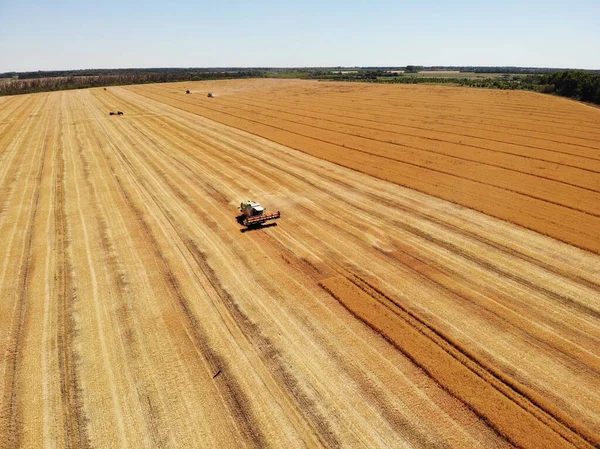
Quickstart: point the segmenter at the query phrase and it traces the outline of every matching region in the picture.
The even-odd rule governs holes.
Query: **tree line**
[[[241,71],[224,71],[171,69],[156,69],[150,70],[130,69],[121,69],[120,73],[112,74],[110,70],[102,71],[80,71],[75,75],[64,72],[39,72],[46,76],[34,76],[36,72],[28,74],[26,78],[10,79],[0,83],[0,95],[10,95],[62,90],[76,89],[116,85],[158,83],[184,81],[201,81],[206,80],[262,77],[264,73],[255,70]],[[96,74],[103,71],[103,74]],[[52,74],[56,76],[48,76]]]
[[[600,105],[600,73],[593,71],[566,70],[544,73],[547,69],[509,68],[514,73],[522,73],[520,76],[504,74],[506,76],[473,79],[457,77],[416,77],[399,75],[389,78],[389,72],[382,68],[350,70],[343,70],[339,67],[335,70],[320,68],[286,69],[252,68],[214,68],[192,69],[175,68],[141,69],[99,69],[46,72],[8,72],[0,75],[0,95],[8,95],[116,85],[155,83],[260,77],[286,77],[338,81],[356,81],[382,83],[417,84],[448,84],[484,88],[529,90],[560,95]],[[421,66],[406,66],[413,71],[420,71]],[[473,71],[488,70],[490,74],[492,67],[477,68]]]
[[[540,76],[538,82],[539,90],[543,92],[554,92],[559,95],[567,97],[575,98],[582,101],[598,104],[600,104],[600,74],[578,71],[563,71]]]
[[[600,105],[600,73],[589,71],[565,70],[547,74],[531,74],[523,76],[508,75],[504,77],[494,77],[473,79],[456,77],[416,77],[399,75],[390,78],[387,72],[380,70],[366,70],[352,73],[348,72],[336,72],[328,73],[318,72],[310,73],[308,78],[337,81],[355,81],[394,84],[451,84],[469,87],[514,90],[529,90],[544,93],[550,93]]]

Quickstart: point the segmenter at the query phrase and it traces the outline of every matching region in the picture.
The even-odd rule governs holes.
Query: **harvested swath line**
[[[107,266],[111,268],[111,279],[123,303],[117,310],[116,314],[122,325],[122,339],[125,343],[124,348],[128,356],[128,362],[136,374],[134,378],[136,391],[141,406],[148,420],[145,424],[148,432],[151,436],[153,447],[166,447],[165,436],[160,434],[161,419],[156,408],[151,405],[157,401],[152,387],[143,381],[143,366],[140,356],[147,352],[139,338],[131,304],[129,298],[133,294],[128,287],[128,281],[124,270],[116,256],[116,244],[110,236],[108,222],[105,215],[100,208],[101,202],[95,185],[90,175],[92,171],[86,155],[82,149],[89,146],[79,142],[78,153],[83,170],[87,188],[92,198],[95,198],[91,206],[99,226],[100,239]],[[87,132],[76,133],[78,141],[81,135],[87,135]]]
[[[10,111],[16,115],[11,117],[11,121],[2,131],[0,135],[0,149],[3,153],[6,149],[6,146],[11,144],[14,137],[14,133],[23,126],[24,122],[28,120],[28,127],[34,121],[32,115],[36,115],[42,106],[47,102],[48,97],[42,97],[44,101],[40,101],[40,98],[27,98],[20,104],[15,105],[14,111]]]
[[[415,165],[403,162],[407,167],[394,166],[394,170],[403,170],[391,176],[382,174],[381,163],[376,170],[367,165],[363,158],[360,163],[345,149],[336,145],[324,155],[322,144],[316,149],[314,142],[322,142],[313,136],[305,136],[296,132],[219,111],[214,111],[218,116],[207,114],[210,118],[255,134],[266,136],[270,139],[288,146],[345,166],[394,182],[458,203],[546,234],[589,250],[600,251],[597,237],[587,231],[597,226],[592,225],[593,217],[575,216],[564,210],[554,210],[551,215],[561,217],[560,221],[552,221],[539,214],[547,214],[554,209],[551,202],[532,205],[528,199],[522,196],[518,200],[513,197],[509,202],[492,200],[506,195],[495,191],[489,185],[487,193],[482,184],[469,184],[475,182],[459,177],[450,178],[442,182],[445,178],[440,178],[431,185],[433,172]],[[194,112],[207,116],[206,111],[212,109],[194,106]],[[578,224],[579,231],[568,226],[570,222]],[[284,138],[280,136],[281,132],[287,133]],[[513,210],[517,203],[520,210]],[[526,210],[527,214],[522,213],[522,207]],[[166,97],[159,93],[158,97]],[[239,120],[247,122],[241,124]],[[348,160],[348,156],[355,159]],[[179,106],[182,102],[177,100]]]
[[[434,99],[424,99],[422,96],[420,101],[416,104],[408,104],[412,110],[427,110],[433,108],[450,111],[454,114],[466,111],[465,118],[475,118],[473,117],[495,119],[498,117],[513,119],[515,112],[524,112],[522,107],[514,108],[510,111],[496,107],[492,104],[488,103],[478,103],[476,107],[464,107],[464,98],[460,98],[459,102],[453,101],[445,103],[437,97]],[[552,129],[556,129],[566,131],[572,131],[577,126],[583,128],[578,131],[589,131],[590,128],[581,125],[587,123],[593,128],[599,123],[566,118],[562,115],[556,116],[559,120],[557,121],[547,120],[548,114],[544,111],[541,118],[526,119],[524,122],[534,124],[541,122],[553,124]],[[374,99],[346,94],[344,96],[353,100],[377,105],[382,99],[384,102],[401,101],[405,99],[401,98],[396,98],[392,94],[380,99],[378,98]],[[570,112],[577,107],[582,105],[574,102],[569,109]],[[554,100],[554,105],[565,99],[559,98]],[[489,91],[489,96],[498,92],[493,91]],[[419,86],[415,87],[414,91],[419,92]],[[522,124],[524,121],[514,121],[518,124]],[[464,92],[459,93],[465,93],[465,88],[458,88]],[[466,89],[466,93],[471,93],[470,89]],[[452,88],[449,85],[442,89]],[[525,116],[530,117],[525,111]],[[534,96],[532,92],[527,94]],[[513,120],[503,120],[511,122]],[[333,94],[334,98],[338,95]],[[488,115],[488,111],[492,113]],[[564,125],[572,125],[569,127]],[[547,100],[550,98],[543,98]]]
[[[544,412],[518,394],[512,394],[509,398],[497,383],[491,384],[492,379],[484,371],[476,372],[477,366],[467,366],[451,352],[449,347],[422,328],[416,320],[405,311],[381,297],[375,298],[344,277],[338,276],[321,281],[320,285],[346,308],[351,313],[389,341],[423,369],[443,387],[465,403],[500,433],[517,446],[540,449],[552,448],[592,448],[593,446],[571,430],[549,416],[542,422],[539,414]]]
[[[74,343],[77,336],[77,331],[74,316],[74,310],[77,299],[77,289],[72,279],[73,268],[69,248],[71,242],[69,225],[67,220],[65,190],[65,165],[63,145],[59,145],[56,158],[57,173],[55,183],[55,204],[54,223],[56,235],[56,252],[54,256],[57,264],[55,276],[57,287],[59,303],[57,345],[61,394],[64,405],[62,420],[65,441],[69,447],[91,448],[87,427],[87,419],[83,406],[83,392],[78,371],[78,367],[80,358]]]
[[[40,194],[42,177],[45,167],[49,129],[52,116],[48,115],[47,123],[42,148],[39,168],[35,178],[35,188],[29,213],[27,237],[22,259],[18,273],[19,295],[14,313],[15,321],[14,330],[11,334],[11,342],[8,357],[5,385],[2,397],[5,409],[0,417],[6,413],[9,440],[8,441],[9,446],[16,447],[20,445],[21,431],[18,386],[19,370],[22,354],[23,328],[27,326],[28,313],[28,288],[30,280],[29,274],[32,266],[32,243],[38,209],[38,203]]]
[[[150,412],[148,426],[153,426],[149,434],[153,435],[160,430],[163,431],[170,429],[170,422],[167,416],[163,422],[161,410],[157,409],[157,402],[162,402],[162,412],[164,412],[165,403],[161,396],[162,392],[157,390],[160,386],[148,382],[147,386],[152,392],[152,394],[147,394],[143,391],[139,390],[138,396],[141,402],[141,408]],[[133,213],[129,213],[128,204],[119,193],[117,181],[113,177],[104,175],[99,178],[103,183],[98,187],[100,192],[107,190],[113,192],[114,196],[121,197],[119,201],[120,205],[118,214],[121,220],[128,222],[127,226],[133,224],[134,229],[140,229],[139,222]],[[109,158],[102,151],[90,153],[92,156],[96,155],[97,166],[94,172],[105,173],[112,173],[107,161]],[[89,130],[92,138],[94,140],[93,144],[97,148],[102,148],[103,141],[99,135],[99,129],[90,126]],[[127,272],[120,273],[120,277],[124,283],[123,288],[129,288],[129,280],[125,276]],[[153,359],[146,357],[142,374],[148,374],[148,367],[153,365],[146,365]],[[140,330],[140,340],[144,335],[143,326],[136,322],[134,330]],[[146,307],[152,307],[151,303],[154,301],[154,297],[151,293],[147,300]],[[152,444],[160,445],[163,439],[160,434]],[[114,217],[108,214],[106,216],[114,227],[115,223]],[[174,358],[181,364],[182,362],[181,358],[177,354]],[[167,339],[172,346],[175,342],[168,337]],[[194,346],[193,352],[197,357],[197,348]],[[188,333],[184,326],[178,325],[184,329],[183,332]],[[120,212],[125,205],[125,214]],[[141,228],[141,232],[144,236],[145,231]],[[137,258],[138,263],[142,263],[140,258]],[[195,345],[192,339],[190,340],[191,345]],[[113,183],[108,183],[109,179],[112,179]],[[133,318],[137,318],[138,310]],[[176,426],[177,433],[181,429]],[[137,230],[132,233],[137,235]],[[186,334],[186,338],[189,338],[189,334]],[[153,348],[149,346],[149,352]],[[188,402],[185,398],[182,402]],[[115,186],[118,188],[115,192]],[[130,223],[132,219],[134,223]],[[153,249],[149,250],[153,253]],[[132,328],[129,332],[133,332]],[[154,400],[158,397],[158,401]],[[133,237],[130,234],[129,238]]]
[[[183,200],[187,202],[189,202],[189,197],[188,199],[186,195],[179,196],[181,195],[177,195]],[[266,343],[259,339],[259,346],[261,347],[265,346]],[[254,333],[247,330],[245,325],[243,329],[246,329],[246,335],[251,335]],[[278,368],[273,370],[274,373],[279,373],[280,369],[281,368]],[[314,428],[321,428],[323,424],[317,426]],[[266,359],[267,363],[270,359],[270,357],[267,357]],[[174,190],[180,190],[176,188],[175,188],[171,186]],[[306,407],[306,405],[302,407],[303,411]],[[225,292],[225,296],[228,296],[228,293]],[[292,392],[293,391],[297,390],[294,388],[292,388]],[[304,404],[306,402],[304,401],[299,401]],[[193,203],[189,205],[193,208]],[[209,226],[212,230],[213,227],[209,225]],[[146,152],[146,154],[150,154],[150,152]],[[286,385],[290,382],[285,382]],[[313,422],[314,424],[314,420],[310,420]],[[321,422],[318,419],[317,422]],[[215,280],[218,282],[218,279]],[[158,173],[158,169],[156,169],[157,171]],[[201,216],[204,214],[200,214]],[[210,219],[208,222],[210,223]],[[151,137],[146,136],[149,138]],[[203,222],[205,222],[204,219]]]
[[[398,163],[415,168],[411,169],[400,166],[394,166],[394,170],[402,169],[402,175],[396,172],[393,176],[381,174],[385,170],[381,168],[382,164],[375,164],[377,168],[372,167],[363,160],[359,163],[353,159],[347,159],[353,155],[347,154],[350,149],[327,141],[264,123],[222,112],[214,111],[226,117],[215,118],[219,121],[252,133],[257,133],[257,125],[265,127],[271,131],[259,133],[275,141],[325,159],[396,183],[401,178],[400,184],[452,201],[480,210],[491,215],[496,216],[550,235],[556,238],[557,234],[556,228],[563,228],[561,239],[573,244],[590,249],[589,243],[583,244],[580,241],[583,235],[568,229],[569,220],[566,216],[568,212],[554,212],[554,215],[562,216],[562,222],[554,222],[544,219],[545,225],[538,221],[543,217],[531,217],[521,212],[510,212],[511,203],[506,204],[489,200],[499,194],[493,190],[483,195],[482,183],[457,176],[443,173],[411,163],[398,161]],[[455,185],[451,183],[449,177],[447,188],[441,188],[437,185],[442,183],[438,180],[435,188],[428,183],[434,173],[453,177]],[[553,206],[552,202],[545,201],[546,205],[526,206],[527,211],[536,211]],[[323,145],[313,148],[315,142],[321,142],[333,146],[326,155],[322,151]],[[277,131],[291,134],[292,137],[282,138],[275,134]],[[352,149],[358,153],[369,154],[373,159],[369,162],[374,163],[376,156],[370,153]],[[235,119],[240,119],[251,123],[253,125],[245,125],[235,121]],[[579,217],[574,221],[581,224],[588,219],[584,217]],[[527,198],[520,197],[519,203],[528,203]],[[299,146],[297,138],[308,139]],[[466,201],[465,192],[469,192],[472,196]],[[227,117],[235,117],[233,121]],[[596,242],[590,247],[595,248]],[[489,188],[496,189],[491,184]],[[465,182],[478,184],[465,184]]]
[[[600,189],[600,173],[589,170],[582,171],[576,168],[571,170],[571,176],[556,174],[546,175],[548,169],[561,169],[556,165],[550,166],[534,167],[530,170],[526,171],[515,168],[521,162],[520,158],[529,159],[527,156],[511,157],[506,161],[500,161],[500,156],[478,157],[466,148],[473,148],[477,150],[489,151],[484,148],[463,144],[458,144],[438,139],[428,139],[436,142],[436,146],[416,145],[418,143],[392,140],[400,134],[393,131],[381,130],[379,134],[368,132],[375,129],[350,124],[338,129],[334,126],[328,127],[315,125],[316,118],[282,111],[275,111],[279,114],[275,116],[258,113],[261,115],[275,119],[282,119],[298,125],[310,127],[328,132],[375,142],[382,144],[376,151],[371,144],[366,153],[387,157],[400,162],[407,162],[407,155],[411,155],[413,160],[423,160],[428,165],[416,164],[422,167],[427,166],[431,169],[435,165],[437,170],[447,173],[455,174],[457,170],[445,170],[444,167],[451,167],[454,162],[460,161],[472,164],[476,169],[475,174],[481,176],[464,176],[476,180],[492,179],[492,174],[502,174],[505,170],[521,174],[525,180],[533,176],[543,179],[537,187],[543,191],[549,186],[550,191],[562,188],[567,190],[571,187],[597,193]],[[524,193],[532,189],[519,190],[519,181],[516,179],[509,184],[503,183],[501,177],[500,182],[496,180],[490,184]],[[428,153],[436,155],[442,158],[439,163],[435,164],[428,162],[426,157],[416,157],[422,153]],[[360,147],[350,145],[346,142],[342,146],[363,152],[365,144]],[[453,151],[438,148],[438,142],[446,142]],[[294,115],[307,120],[299,121],[283,118],[287,115]],[[561,191],[554,191],[550,197],[556,201]],[[569,187],[550,185],[547,181],[559,183]],[[318,123],[324,122],[340,123],[329,120],[318,119]],[[493,167],[494,171],[484,172],[488,167]],[[580,195],[589,195],[589,193],[580,191]],[[461,173],[469,173],[461,167]],[[335,143],[342,142],[342,139],[336,139]],[[585,171],[595,173],[593,177]],[[256,111],[248,110],[256,116]],[[239,107],[234,110],[247,110]],[[404,155],[403,159],[395,155]],[[589,202],[582,198],[584,204]],[[330,144],[334,142],[327,140]]]
[[[30,121],[25,129],[22,129],[21,132],[14,136],[11,142],[0,155],[0,185],[2,192],[0,196],[0,219],[5,214],[7,206],[10,202],[16,189],[15,181],[18,179],[24,168],[22,162],[25,157],[25,151],[20,151],[21,143],[32,137],[36,130],[31,128],[32,122]],[[38,102],[38,110],[42,104]]]
[[[543,422],[567,439],[571,441],[569,432],[563,428],[566,428],[580,436],[588,442],[597,445],[600,441],[599,436],[591,432],[578,422],[572,419],[558,407],[541,397],[532,389],[516,381],[495,368],[490,364],[473,356],[467,349],[459,345],[430,325],[418,316],[413,314],[400,303],[366,281],[355,275],[349,275],[348,279],[361,289],[384,303],[389,302],[409,315],[424,327],[420,330],[432,338],[441,338],[440,342],[442,346],[446,345],[446,352],[452,352],[451,348],[459,351],[453,355],[471,369],[479,372],[479,377],[487,377],[494,386],[511,398],[516,398],[516,402],[521,402],[521,399],[534,405],[538,408],[529,411]],[[483,368],[483,374],[479,369]]]
[[[403,213],[408,214],[428,220],[444,226],[453,232],[461,234],[470,238],[474,238],[487,244],[491,244],[495,243],[490,240],[466,231],[456,226],[448,224],[430,215],[426,215],[411,209],[403,208]],[[542,264],[545,268],[554,273],[583,283],[591,288],[596,288],[600,289],[600,285],[592,283],[588,280],[579,277],[574,278],[572,274],[562,271],[558,272],[555,268],[541,262],[528,256],[523,256],[522,259],[537,264]],[[297,177],[294,173],[284,168],[286,167],[278,163],[272,163],[269,157],[258,157],[262,164],[284,172],[291,176]],[[196,138],[187,139],[185,133],[177,137],[182,138],[194,146],[203,140],[203,135],[199,133]],[[369,197],[373,198],[376,202],[382,202],[389,205],[395,209],[399,206],[395,203],[391,203],[380,196],[370,193]],[[519,256],[520,253],[504,246],[495,244],[493,246],[504,251],[512,256]],[[353,187],[348,184],[338,180],[334,180],[326,174],[320,175],[330,181],[348,188]],[[166,134],[170,128],[186,130],[192,132],[189,128],[183,128],[173,121],[169,121],[169,128],[164,129]],[[299,177],[297,178],[305,182],[309,182],[305,178]],[[240,146],[235,151],[244,151]],[[381,219],[385,218],[383,215],[377,214]],[[377,212],[369,209],[369,213],[375,213]],[[208,141],[205,148],[210,148]],[[167,120],[163,116],[160,121]],[[203,182],[200,178],[197,182]],[[342,200],[344,199],[338,196],[338,199]],[[335,196],[334,191],[330,194]],[[255,155],[250,157],[256,158]]]
[[[19,226],[26,230],[28,222],[23,223],[23,218],[29,215],[26,210],[21,209],[13,225],[8,221],[11,204],[27,204],[27,194],[30,189],[30,181],[35,182],[38,165],[34,164],[15,169],[13,164],[31,159],[35,160],[38,147],[29,146],[20,152],[22,138],[19,138],[15,143],[10,159],[2,161],[0,172],[3,172],[4,178],[9,180],[9,190],[2,195],[2,208],[0,212],[0,225],[7,226],[6,232],[3,236],[3,243],[2,250],[8,259],[2,261],[3,268],[0,274],[0,289],[6,291],[7,281],[10,275],[8,270],[9,266],[8,260],[13,252],[13,247],[17,247],[16,251],[25,244],[24,239],[17,238]],[[13,294],[9,294],[0,304],[3,313],[0,317],[0,322],[4,322],[0,329],[1,340],[5,355],[0,361],[1,372],[0,383],[4,392],[8,378],[5,374],[11,358],[14,354],[10,352],[9,347],[13,330],[18,291]],[[44,126],[37,129],[32,129],[28,126],[25,133],[21,134],[22,137],[26,136],[36,141],[44,135]],[[15,188],[15,181],[11,181],[9,175],[11,173],[24,173],[20,189]],[[5,412],[6,403],[2,402],[1,415]],[[16,192],[20,192],[20,201],[15,198]],[[23,259],[22,249],[20,254],[16,254],[21,261]],[[0,426],[5,424],[0,418]],[[20,268],[21,264],[15,265]],[[27,167],[27,171],[23,170]]]
[[[123,185],[122,180],[116,175],[114,167],[107,157],[106,162],[110,165],[114,178],[117,182],[120,192],[138,219],[149,242],[162,266],[163,275],[170,286],[176,300],[178,307],[182,312],[188,324],[196,346],[202,355],[208,366],[211,376],[219,369],[229,371],[227,362],[211,347],[197,319],[190,309],[186,299],[183,295],[169,263],[162,254],[159,246],[154,235],[144,219],[144,214],[135,203]],[[248,444],[258,448],[266,447],[264,437],[253,415],[245,394],[230,376],[226,382],[219,383],[219,390],[223,390],[227,406],[230,407],[235,424],[240,426]],[[125,155],[119,149],[114,148],[115,152],[119,155],[134,177],[139,178]],[[147,192],[150,196],[152,192]],[[168,220],[172,222],[167,216]]]
[[[530,120],[527,112],[521,109],[510,114],[504,113],[500,110],[495,110],[492,104],[483,104],[478,108],[461,107],[465,96],[469,94],[469,89],[462,88],[455,101],[445,104],[440,102],[439,98],[428,100],[424,91],[416,86],[405,92],[406,100],[399,99],[389,95],[384,98],[374,100],[368,97],[354,95],[353,88],[347,93],[340,94],[336,93],[332,94],[326,91],[325,86],[312,87],[312,92],[301,92],[300,100],[302,101],[314,94],[319,96],[319,102],[334,103],[345,100],[352,104],[353,108],[359,111],[375,108],[384,112],[414,114],[418,116],[425,114],[429,117],[433,110],[451,114],[452,118],[447,120],[460,119],[470,121],[477,120],[490,125],[509,128],[511,124],[517,129],[530,132],[539,132],[537,125],[545,123],[551,125],[541,129],[553,135],[567,135],[577,138],[580,133],[591,132],[595,135],[597,123],[580,120],[567,124],[564,119],[576,111],[584,118],[587,111],[582,109],[581,105],[574,103],[569,108],[561,110],[560,99],[551,99],[553,108],[560,110],[561,120],[555,121],[545,115],[541,118]],[[399,86],[376,86],[380,89],[386,89],[388,93],[396,90]],[[273,98],[287,97],[287,92],[278,91],[272,94]],[[148,89],[161,90],[166,91],[162,85],[147,86]],[[515,120],[515,113],[525,116],[523,120]],[[251,94],[241,94],[240,96],[248,98],[257,98]],[[496,123],[498,117],[503,119],[503,123]],[[539,98],[532,97],[531,101],[539,101]],[[482,95],[490,95],[494,92],[487,92]],[[415,94],[419,95],[418,99],[414,98]]]
[[[268,108],[263,105],[273,106],[274,102],[254,101],[250,103],[246,101],[237,103],[259,108],[313,119],[317,118],[321,121],[325,121],[342,125],[353,125],[369,130],[387,132],[408,137],[417,141],[421,140],[447,143],[492,153],[499,153],[518,158],[523,158],[560,165],[596,173],[600,172],[600,163],[597,171],[590,168],[591,161],[600,161],[600,159],[563,151],[552,149],[533,145],[529,143],[515,142],[471,134],[457,133],[455,127],[441,127],[435,124],[428,127],[389,122],[378,119],[349,115],[343,115],[326,112],[322,104],[317,110],[292,108],[294,112],[290,111],[289,105],[277,103],[277,108]],[[561,155],[570,156],[569,160],[573,165],[564,163],[565,157]],[[541,154],[535,157],[530,154],[532,149]],[[221,103],[233,102],[227,96]],[[305,112],[300,115],[297,111]],[[360,123],[368,123],[368,126]]]
[[[494,243],[490,240],[476,235],[472,233],[468,233],[456,226],[446,224],[446,227],[454,232],[462,234],[471,238],[477,237],[477,241],[485,241],[486,244]],[[285,169],[284,165],[278,164],[273,164],[268,157],[263,158],[258,156],[262,164],[287,173],[291,176],[295,176],[295,173]],[[398,207],[396,203],[393,204],[378,195],[370,194],[368,195],[377,202],[383,202],[395,208]],[[544,264],[544,267],[555,273],[568,278],[574,279],[570,273],[565,273],[564,271],[558,272],[548,264]],[[425,215],[411,209],[404,208],[403,213],[420,217],[425,219]],[[164,128],[165,132],[172,127],[176,129],[185,129],[188,133],[193,131],[189,128],[182,128],[173,121],[169,121],[169,128]],[[600,288],[600,287],[583,278],[577,278],[577,282],[582,282],[592,288]],[[338,180],[334,180],[325,174],[320,175],[330,181],[348,187],[352,187]],[[197,137],[189,140],[190,144],[196,146],[199,142],[195,139],[203,140],[203,134],[198,134]],[[445,223],[440,220],[427,214],[428,219],[440,224]],[[512,249],[504,248],[509,250],[509,254],[515,256],[521,254]],[[537,259],[532,259],[529,255],[528,260],[536,264]],[[187,141],[185,134],[177,136],[183,138]],[[240,146],[235,151],[244,151]],[[167,120],[167,117],[162,117],[161,121]],[[369,213],[377,213],[370,209]],[[299,178],[306,182],[308,181],[303,178]],[[383,219],[383,215],[377,215]],[[214,135],[210,138],[216,138]],[[254,155],[253,158],[258,157]],[[334,195],[333,191],[331,194]]]
[[[376,109],[378,117],[398,119],[412,121],[416,118],[422,123],[434,118],[453,126],[471,128],[467,124],[475,122],[501,130],[511,135],[515,130],[524,131],[528,134],[513,134],[522,137],[536,137],[545,140],[556,141],[549,136],[573,138],[577,141],[582,140],[581,146],[598,149],[595,140],[582,137],[580,133],[574,134],[562,134],[556,133],[556,126],[548,127],[524,128],[520,127],[523,123],[518,121],[506,120],[498,121],[499,116],[493,116],[488,119],[479,114],[474,115],[462,114],[454,107],[450,110],[441,109],[438,104],[433,104],[426,108],[419,106],[412,105],[401,106],[391,102],[395,101],[389,98],[384,101],[376,104],[368,103],[361,98],[353,100],[349,94],[345,93],[343,97],[319,96],[319,102],[314,106],[319,108],[330,105],[336,110],[342,109],[347,113],[348,102],[352,104],[352,110],[357,113],[363,113],[370,112]],[[303,95],[295,104],[314,104],[310,96]],[[432,111],[450,114],[451,118],[446,116],[432,115]],[[255,99],[253,96],[241,96],[245,98]],[[503,125],[509,121],[512,125]],[[288,102],[290,97],[284,97]],[[204,99],[194,99],[199,102]],[[544,121],[535,124],[544,123],[549,123]],[[512,114],[509,118],[514,119]],[[275,95],[275,99],[280,97]],[[164,91],[158,86],[159,90]]]
[[[259,327],[250,320],[244,313],[231,295],[222,285],[217,275],[210,265],[206,256],[192,239],[187,239],[186,244],[203,273],[226,307],[231,316],[240,328],[247,339],[251,341],[254,347],[260,348],[262,361],[269,366],[273,375],[286,387],[285,391],[293,396],[299,413],[309,422],[312,427],[318,431],[318,437],[321,444],[327,447],[342,447],[334,432],[324,417],[320,414],[314,401],[303,391],[294,376],[282,361],[281,355],[271,341],[262,334]]]

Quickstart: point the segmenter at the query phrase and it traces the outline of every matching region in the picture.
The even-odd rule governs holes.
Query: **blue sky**
[[[0,72],[11,71],[123,67],[326,66],[481,65],[500,65],[585,68],[600,69],[600,0],[526,1],[501,0],[489,1],[404,1],[400,0],[294,1],[241,0],[219,1],[98,1],[0,0]]]

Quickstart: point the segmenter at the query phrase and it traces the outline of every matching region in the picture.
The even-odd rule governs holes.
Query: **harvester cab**
[[[238,209],[242,212],[242,224],[249,227],[259,225],[267,221],[280,218],[280,212],[269,214],[266,213],[266,209],[261,206],[258,202],[250,200],[246,200],[248,201],[243,201]]]

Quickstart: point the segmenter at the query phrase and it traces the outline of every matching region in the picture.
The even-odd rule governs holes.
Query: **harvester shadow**
[[[240,232],[243,233],[250,231],[259,230],[268,228],[272,227],[277,226],[277,223],[269,223],[271,224],[259,225],[240,229]]]

